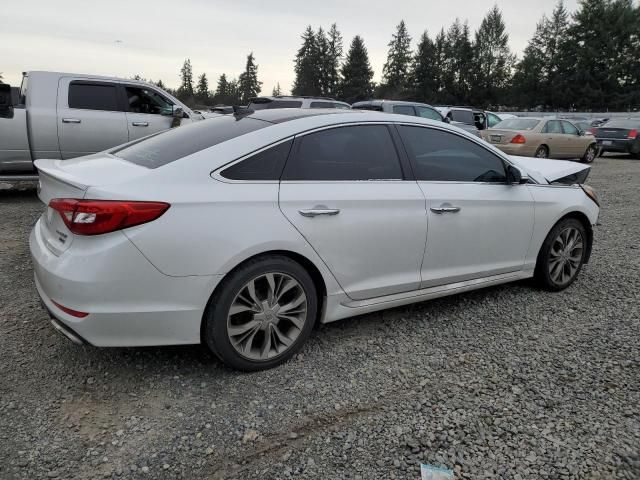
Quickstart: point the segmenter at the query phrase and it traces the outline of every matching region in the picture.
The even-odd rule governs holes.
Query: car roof
[[[266,109],[253,111],[249,109],[240,112],[235,116],[242,117],[251,118],[264,121],[275,124],[286,122],[301,118],[314,116],[338,114],[343,113],[348,114],[353,113],[358,114],[362,112],[332,108],[322,109],[311,109],[289,108],[279,108],[277,109]]]
[[[338,101],[332,97],[316,96],[304,96],[282,95],[276,96],[264,96],[254,97],[250,99],[250,102],[263,101],[273,101],[277,99],[308,99],[313,100]],[[343,101],[339,103],[344,103]]]
[[[356,102],[352,104],[352,107],[362,105],[374,105],[378,106],[384,103],[395,105],[415,105],[428,107],[433,108],[431,105],[424,103],[420,102],[406,101],[395,100],[377,99],[371,99],[373,100],[368,100]]]

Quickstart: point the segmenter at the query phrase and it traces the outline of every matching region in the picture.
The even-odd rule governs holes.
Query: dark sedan
[[[628,153],[636,158],[640,159],[640,118],[629,118],[625,119],[613,119],[601,126],[591,129],[597,140],[597,145],[601,153],[608,152]]]

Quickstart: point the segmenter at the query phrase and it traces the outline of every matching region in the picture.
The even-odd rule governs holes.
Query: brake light
[[[524,144],[526,143],[526,139],[523,135],[519,134],[516,134],[512,139],[510,143],[515,144]]]
[[[632,129],[628,134],[628,139],[635,139],[637,137],[638,133],[637,129]]]
[[[597,129],[592,127],[588,129],[588,132],[594,135],[596,135]]]
[[[82,235],[99,235],[150,222],[158,218],[171,206],[167,203],[158,202],[97,200],[88,200],[64,198],[60,199],[52,199],[49,203],[49,207],[58,212],[69,230],[75,234]]]
[[[51,300],[54,305],[62,311],[68,314],[77,318],[83,318],[89,315],[89,313],[77,311],[64,306],[60,304],[53,300]]]

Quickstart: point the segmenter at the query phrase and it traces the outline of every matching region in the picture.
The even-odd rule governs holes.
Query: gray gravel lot
[[[560,479],[640,478],[640,160],[597,158],[590,180],[602,199],[601,225],[596,229],[592,260],[572,287],[556,295],[537,290],[527,281],[360,317],[319,328],[300,354],[284,366],[264,373],[242,374],[228,370],[198,347],[105,349],[76,346],[54,332],[42,310],[33,283],[27,241],[29,231],[43,208],[32,189],[0,191],[0,478],[145,478],[270,479],[274,478],[345,479],[419,478],[420,462],[456,469],[456,478]]]

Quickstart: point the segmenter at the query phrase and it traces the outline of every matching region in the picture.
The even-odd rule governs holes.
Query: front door
[[[61,155],[63,159],[67,159],[99,152],[127,142],[128,136],[126,117],[119,92],[119,84],[110,82],[85,80],[76,80],[66,77],[59,81],[57,111],[58,137]]]
[[[433,128],[414,126],[398,126],[399,130],[413,166],[416,178],[427,200],[428,230],[426,249],[421,272],[423,288],[452,283],[522,270],[531,237],[534,221],[534,206],[532,197],[526,185],[507,185],[504,161],[476,142],[453,133]]]
[[[174,118],[171,116],[173,103],[158,92],[149,87],[137,85],[125,85],[124,86],[127,108],[127,122],[129,134],[129,140],[135,140],[151,134],[170,129]]]
[[[390,131],[385,124],[370,124],[338,127],[309,133],[297,138],[282,177],[279,198],[281,211],[319,255],[331,271],[347,295],[358,300],[414,290],[420,286],[420,266],[424,252],[427,226],[424,196],[415,181],[406,180]]]
[[[580,132],[577,127],[570,122],[562,120],[562,125],[564,133],[564,139],[566,146],[566,156],[573,159],[582,158],[585,153],[590,140],[580,135]]]

